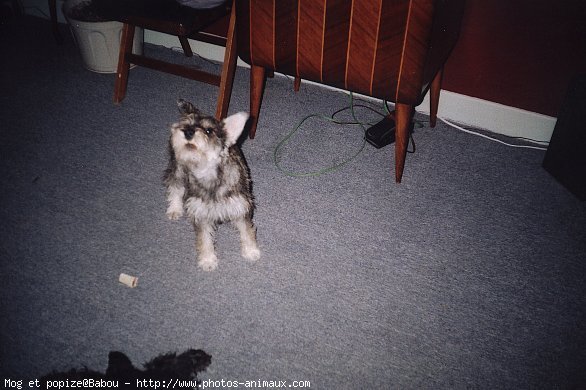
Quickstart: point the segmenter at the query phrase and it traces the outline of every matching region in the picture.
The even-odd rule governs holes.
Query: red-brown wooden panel
[[[249,21],[250,23],[250,5],[248,1],[242,0],[235,1],[237,17],[236,25],[238,33],[236,34],[237,40],[237,49],[239,57],[244,61],[250,64],[251,62],[250,43]],[[225,35],[227,37],[227,29]]]
[[[298,15],[298,35],[297,74],[309,79],[319,81],[323,81],[321,71],[323,47],[323,32],[326,0],[299,0]]]
[[[353,4],[350,25],[349,50],[347,61],[346,77],[345,88],[351,90],[361,92],[372,95],[371,88],[372,72],[374,68],[374,59],[377,48],[377,40],[382,0],[373,1],[365,0],[356,0]]]
[[[297,40],[297,26],[298,20],[297,16],[298,4],[298,0],[289,0],[285,1],[279,0],[274,0],[279,2],[279,6],[275,8],[275,63],[275,69],[279,69],[280,72],[291,75],[296,75]]]
[[[462,0],[451,0],[449,7],[437,2],[434,12],[432,29],[430,33],[430,41],[428,45],[428,61],[425,67],[423,76],[424,84],[431,82],[440,68],[442,68],[446,60],[447,56],[451,51],[459,37],[460,25],[460,21],[463,15],[465,2]]]
[[[250,7],[249,11],[250,19],[250,49],[252,65],[258,65],[273,68],[275,63],[274,58],[274,32],[273,28],[274,24],[274,7],[266,7],[266,1],[250,0]],[[256,5],[257,1],[260,4]]]
[[[396,15],[407,15],[409,5],[408,1],[383,1],[382,5],[377,47],[373,74],[372,87],[372,95],[381,97],[394,98],[397,85],[402,53],[407,18],[396,18]]]
[[[415,105],[419,104],[426,88],[446,60],[458,34],[462,0],[249,0],[238,0],[239,9],[246,6],[247,12],[238,12],[240,41],[248,39],[252,41],[250,51],[243,43],[238,50],[244,60],[250,54],[252,64],[334,86],[388,100],[396,103],[397,140],[395,145],[396,153],[396,180],[400,182],[404,166],[409,124]],[[253,119],[258,119],[265,69],[253,65],[251,73],[251,110]],[[435,92],[432,102],[437,105],[437,93],[440,87],[439,76],[434,84]],[[253,121],[251,136],[255,130],[257,121]],[[436,7],[447,7],[437,12]]]
[[[343,0],[328,0],[326,8],[326,25],[324,35],[324,46],[322,70],[322,76],[326,75],[328,82],[334,85],[341,86],[345,86],[346,62],[348,50],[348,42],[350,27],[351,1]]]
[[[433,21],[434,0],[411,0],[409,3],[409,16],[407,20],[407,28],[405,34],[405,40],[395,101],[414,105],[420,102],[421,97],[423,77],[423,71],[427,57],[430,33]]]

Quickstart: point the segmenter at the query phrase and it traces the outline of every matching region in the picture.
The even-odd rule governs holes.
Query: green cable
[[[318,176],[336,171],[355,159],[364,149],[366,144],[366,129],[363,123],[357,120],[354,109],[353,94],[350,92],[350,106],[352,117],[355,122],[345,122],[337,120],[332,116],[328,116],[317,114],[312,114],[305,117],[278,143],[274,150],[273,157],[275,166],[285,175],[293,177],[309,177]],[[350,157],[337,164],[316,171],[306,172],[295,172],[287,170],[280,165],[278,155],[282,147],[287,144],[292,137],[296,134],[304,123],[311,118],[318,118],[326,120],[336,124],[346,125],[349,124],[360,125],[363,130],[363,137],[361,145],[355,153]]]
[[[351,116],[355,122],[347,122],[336,120],[334,116],[348,107],[335,112],[331,116],[327,116],[319,114],[312,114],[305,117],[277,144],[274,150],[273,157],[274,163],[278,170],[287,176],[296,177],[312,177],[330,173],[339,169],[354,160],[364,149],[366,145],[366,135],[367,129],[364,123],[360,122],[356,117],[353,92],[349,92]],[[307,120],[313,118],[319,118],[336,124],[345,125],[359,125],[363,131],[363,136],[362,143],[358,149],[353,155],[339,163],[316,171],[306,172],[295,172],[287,170],[280,165],[278,155],[282,147],[287,144],[292,137],[299,131],[301,127]],[[382,116],[389,115],[391,111],[389,110],[387,101],[383,101],[383,105],[384,113],[379,112],[368,106],[360,105],[355,105],[367,108]],[[421,128],[425,126],[423,121],[414,120],[416,128]],[[413,145],[413,151],[407,152],[415,153],[415,143],[410,133],[410,139]],[[374,124],[366,123],[370,126]]]

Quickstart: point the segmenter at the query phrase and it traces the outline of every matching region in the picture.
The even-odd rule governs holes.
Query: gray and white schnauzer
[[[187,101],[180,99],[178,103],[181,119],[172,125],[169,146],[169,164],[164,176],[164,181],[167,188],[168,207],[166,213],[169,219],[176,220],[186,213],[193,224],[196,235],[196,245],[198,253],[198,264],[204,271],[211,271],[217,268],[218,262],[214,246],[214,235],[217,225],[224,222],[231,221],[240,233],[241,253],[244,258],[253,261],[260,259],[260,252],[256,239],[256,230],[251,219],[254,207],[249,170],[240,149],[236,143],[243,130],[248,118],[248,113],[240,112],[219,121],[213,117],[204,115]]]

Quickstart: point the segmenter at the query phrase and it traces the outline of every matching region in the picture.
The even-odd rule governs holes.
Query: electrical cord
[[[513,144],[497,139],[493,137],[470,130],[466,129],[438,116],[439,121],[440,120],[449,126],[466,133],[481,137],[495,142],[503,144],[510,147],[521,148],[525,148],[545,151],[548,149],[542,146],[523,145]],[[548,145],[548,141],[539,141],[524,137],[511,137],[509,138],[521,139],[526,141],[544,145]]]
[[[365,135],[367,130],[364,124],[357,120],[354,108],[354,98],[352,93],[350,93],[350,106],[334,112],[331,116],[327,116],[319,114],[312,114],[305,117],[276,145],[273,155],[273,160],[276,167],[284,174],[291,177],[308,177],[319,176],[336,171],[337,170],[354,160],[364,149],[367,143]],[[289,141],[301,128],[306,121],[312,118],[319,118],[336,124],[345,125],[359,125],[363,131],[363,135],[361,145],[353,155],[337,164],[332,165],[315,171],[303,172],[298,172],[287,170],[281,166],[279,155],[281,150]],[[353,121],[349,122],[342,121],[335,119],[335,115],[347,109],[350,109]]]
[[[192,52],[193,55],[198,58],[206,62],[215,66],[220,66],[223,64],[222,63],[215,60],[213,60],[203,56],[196,52]],[[173,46],[169,48],[171,49],[170,50],[174,52],[178,52],[183,54],[185,53],[182,47],[177,46]]]
[[[364,105],[356,104],[352,107],[358,107],[365,108],[383,117],[388,116],[391,112],[388,107],[386,100],[384,107],[386,113],[381,113],[381,112],[369,106]],[[409,132],[410,143],[412,146],[412,150],[407,149],[407,153],[415,153],[416,148],[415,143],[413,136],[413,132]],[[417,120],[413,119],[414,125],[418,128],[424,127],[424,122]],[[351,107],[345,107],[333,113],[332,116],[333,117],[339,113],[350,108]],[[359,122],[346,122],[343,124],[362,124]],[[376,123],[368,123],[369,127]],[[356,100],[360,100],[363,101],[365,100],[353,98]]]
[[[366,123],[359,121],[356,117],[355,108],[358,107],[367,109],[383,117],[389,115],[391,111],[386,101],[384,101],[384,113],[369,106],[362,104],[355,104],[354,101],[356,100],[368,103],[366,100],[355,98],[353,93],[349,91],[350,102],[349,106],[339,109],[329,116],[318,114],[312,114],[305,117],[276,145],[273,155],[273,161],[278,170],[287,176],[296,177],[309,177],[318,176],[336,171],[354,160],[365,148],[367,142],[366,139],[367,126],[371,126],[376,123]],[[305,122],[312,118],[319,118],[340,125],[357,125],[361,127],[363,131],[363,137],[361,145],[353,155],[339,163],[315,171],[303,172],[296,172],[287,170],[281,166],[279,156],[280,151],[301,128]],[[353,121],[340,121],[335,118],[339,113],[350,109]],[[416,147],[412,131],[409,135],[412,150],[407,149],[407,153],[415,153]],[[419,128],[425,127],[422,121],[414,120],[415,125]]]

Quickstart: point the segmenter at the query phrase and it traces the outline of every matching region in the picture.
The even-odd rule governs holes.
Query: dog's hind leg
[[[208,222],[202,222],[194,225],[196,236],[196,246],[198,254],[198,266],[202,268],[205,271],[212,271],[217,268],[218,262],[214,247],[214,241],[215,225]]]
[[[260,251],[257,244],[256,237],[256,230],[249,216],[240,218],[236,219],[233,222],[234,225],[238,230],[240,234],[241,244],[241,253],[243,257],[254,262],[260,258]]]

